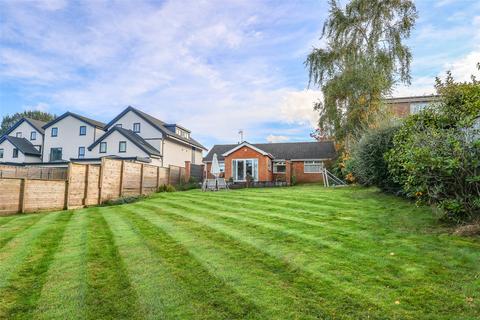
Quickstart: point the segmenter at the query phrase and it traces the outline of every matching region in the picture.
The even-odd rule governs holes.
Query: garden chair
[[[218,178],[217,180],[217,184],[218,190],[222,190],[223,189],[228,190],[229,188],[227,183],[225,179],[223,178]]]
[[[204,184],[202,189],[205,191],[215,191],[217,190],[217,186],[216,179],[205,179]]]

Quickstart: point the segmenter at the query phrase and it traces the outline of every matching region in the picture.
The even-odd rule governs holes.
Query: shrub
[[[346,175],[352,180],[354,179],[359,183],[368,186],[377,186],[384,191],[398,193],[401,189],[400,185],[395,181],[388,169],[388,165],[384,157],[385,153],[393,147],[393,136],[399,130],[398,126],[389,126],[391,127],[377,128],[368,130],[357,143],[353,146],[350,158],[346,161],[345,170],[350,173]]]
[[[420,203],[435,205],[443,211],[447,217],[456,221],[471,219],[480,214],[480,140],[469,138],[476,135],[472,127],[474,120],[480,116],[480,85],[475,79],[470,83],[455,83],[449,74],[445,83],[437,79],[437,90],[442,96],[441,102],[437,105],[418,114],[409,116],[393,138],[393,148],[385,154],[389,170],[395,181],[401,185],[407,196],[414,198]]]
[[[146,198],[146,196],[144,195],[139,195],[137,196],[129,196],[123,197],[116,199],[108,200],[103,203],[102,202],[102,206],[109,206],[125,204],[132,203],[139,201]]]
[[[167,184],[169,185],[164,184],[162,185],[158,188],[157,192],[175,192],[176,190],[176,189],[173,185]]]
[[[200,188],[200,185],[196,178],[192,177],[190,177],[189,181],[185,183],[186,182],[181,181],[181,183],[179,184],[177,189],[180,191],[184,191],[194,189]]]

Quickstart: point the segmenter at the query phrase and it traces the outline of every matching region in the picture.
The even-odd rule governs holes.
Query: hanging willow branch
[[[408,47],[402,41],[409,37],[418,13],[414,4],[411,0],[351,0],[345,8],[341,8],[336,0],[331,0],[329,16],[323,27],[321,38],[327,38],[327,46],[323,48],[314,48],[307,58],[305,64],[309,72],[309,85],[320,86],[324,94],[324,100],[315,103],[315,110],[319,110],[319,131],[327,135],[334,136],[341,141],[360,128],[368,127],[375,118],[375,114],[379,111],[382,97],[389,93],[394,85],[398,83],[410,84],[410,65],[412,56]]]

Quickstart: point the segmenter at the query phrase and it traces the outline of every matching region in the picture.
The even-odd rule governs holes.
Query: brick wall
[[[306,183],[319,182],[323,182],[323,175],[320,173],[304,173],[304,162],[302,161],[296,161],[292,162],[292,174],[296,176],[296,179],[297,183]]]
[[[410,103],[408,102],[404,103],[394,103],[390,104],[391,109],[394,116],[397,117],[402,118],[407,117],[410,113]]]
[[[262,154],[246,146],[238,150],[225,157],[225,178],[228,179],[232,176],[232,159],[258,159],[258,181],[272,181],[273,177],[272,171],[268,169],[269,157]]]

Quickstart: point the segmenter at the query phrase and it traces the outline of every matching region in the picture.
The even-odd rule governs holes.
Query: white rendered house
[[[87,118],[71,112],[67,112],[43,126],[45,133],[44,137],[43,160],[44,163],[55,162],[64,162],[73,159],[77,159],[88,158],[87,152],[87,148],[105,133],[103,129],[106,125],[98,121]]]

